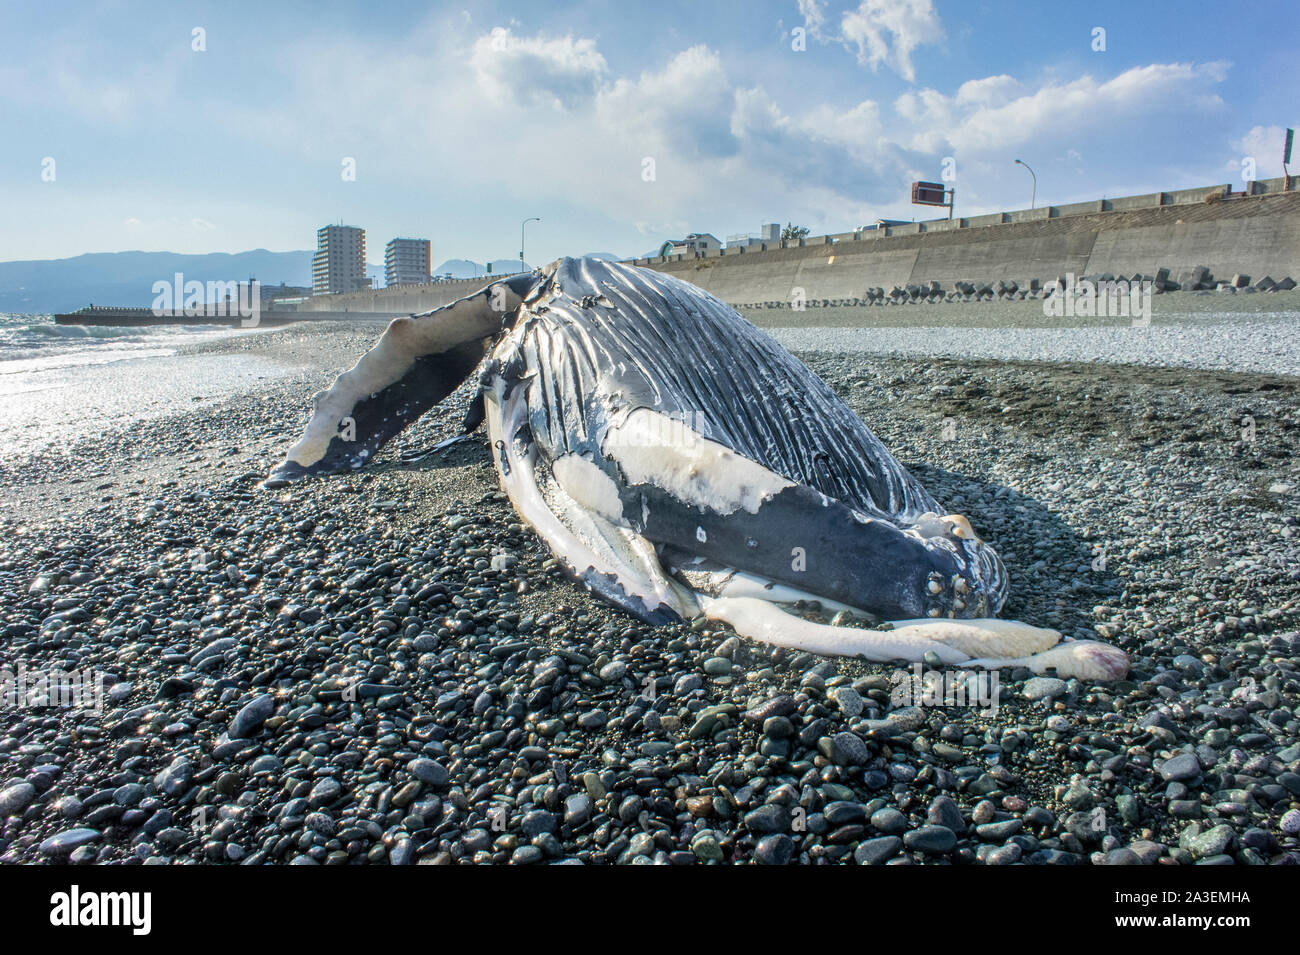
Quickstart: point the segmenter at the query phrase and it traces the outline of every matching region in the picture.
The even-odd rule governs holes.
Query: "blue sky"
[[[531,263],[595,250],[637,255],[687,231],[756,232],[763,221],[794,221],[818,233],[844,231],[879,218],[928,218],[934,211],[908,204],[908,182],[953,171],[959,215],[1028,206],[1031,183],[1017,156],[1036,169],[1040,205],[1241,180],[1243,158],[1254,157],[1258,178],[1279,175],[1282,128],[1297,125],[1296,38],[1293,3],[980,3],[919,0],[823,0],[549,4],[533,3],[5,4],[0,10],[0,261],[138,249],[198,253],[311,248],[316,227],[336,220],[366,227],[372,263],[393,235],[429,237],[435,259],[515,257],[522,217],[542,216],[527,228]],[[355,180],[343,178],[346,159],[355,160]]]

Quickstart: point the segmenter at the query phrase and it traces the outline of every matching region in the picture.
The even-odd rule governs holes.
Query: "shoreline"
[[[1295,312],[1225,313],[1219,310],[1157,316],[1149,326],[1069,322],[1043,327],[1037,302],[842,309],[809,309],[798,324],[764,328],[784,346],[800,355],[846,354],[914,359],[937,358],[1091,364],[1111,370],[1128,366],[1165,367],[1300,376],[1300,323]],[[225,333],[209,339],[162,343],[171,354],[141,359],[125,353],[119,361],[31,371],[8,379],[9,392],[0,396],[0,446],[10,460],[72,443],[126,421],[162,418],[197,404],[212,405],[249,393],[273,394],[305,383],[313,391],[324,387],[353,364],[382,334],[383,322],[320,322]],[[816,324],[844,319],[847,312],[859,319],[869,312],[878,324],[852,327]],[[963,322],[926,323],[970,310],[972,317]]]

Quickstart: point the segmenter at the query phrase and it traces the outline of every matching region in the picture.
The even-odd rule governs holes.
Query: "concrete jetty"
[[[261,310],[255,318],[233,314],[188,314],[183,310],[157,310],[147,307],[91,306],[69,313],[54,314],[55,324],[118,327],[189,326],[212,325],[232,327],[275,327],[303,321],[385,321],[410,313],[397,311],[367,312],[348,310],[303,312],[285,309]]]

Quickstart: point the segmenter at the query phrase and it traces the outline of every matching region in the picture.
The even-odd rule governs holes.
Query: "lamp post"
[[[521,249],[519,254],[521,263],[521,272],[525,264],[524,241],[524,237],[525,227],[528,222],[535,221],[541,221],[539,217],[531,217],[524,219],[521,223]]]
[[[1031,209],[1035,208],[1036,200],[1036,175],[1030,166],[1022,161],[1024,160],[1018,159],[1015,159],[1015,163],[1024,166],[1030,173],[1033,178],[1033,190],[1031,198]]]

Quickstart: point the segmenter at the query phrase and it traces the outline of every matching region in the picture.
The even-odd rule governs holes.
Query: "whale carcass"
[[[1058,632],[995,618],[1007,594],[1007,575],[997,555],[962,515],[948,515],[832,390],[792,355],[728,306],[695,286],[652,270],[598,260],[565,258],[545,269],[504,279],[445,307],[393,321],[373,348],[317,398],[305,431],[268,478],[272,483],[364,467],[382,445],[477,372],[481,384],[465,430],[485,425],[501,484],[515,508],[577,580],[600,596],[645,621],[655,624],[707,615],[754,639],[822,654],[983,667],[1015,665],[1093,680],[1119,679],[1129,667],[1124,652],[1102,642],[1062,640]],[[789,611],[800,601],[887,621],[885,629],[817,623]]]

